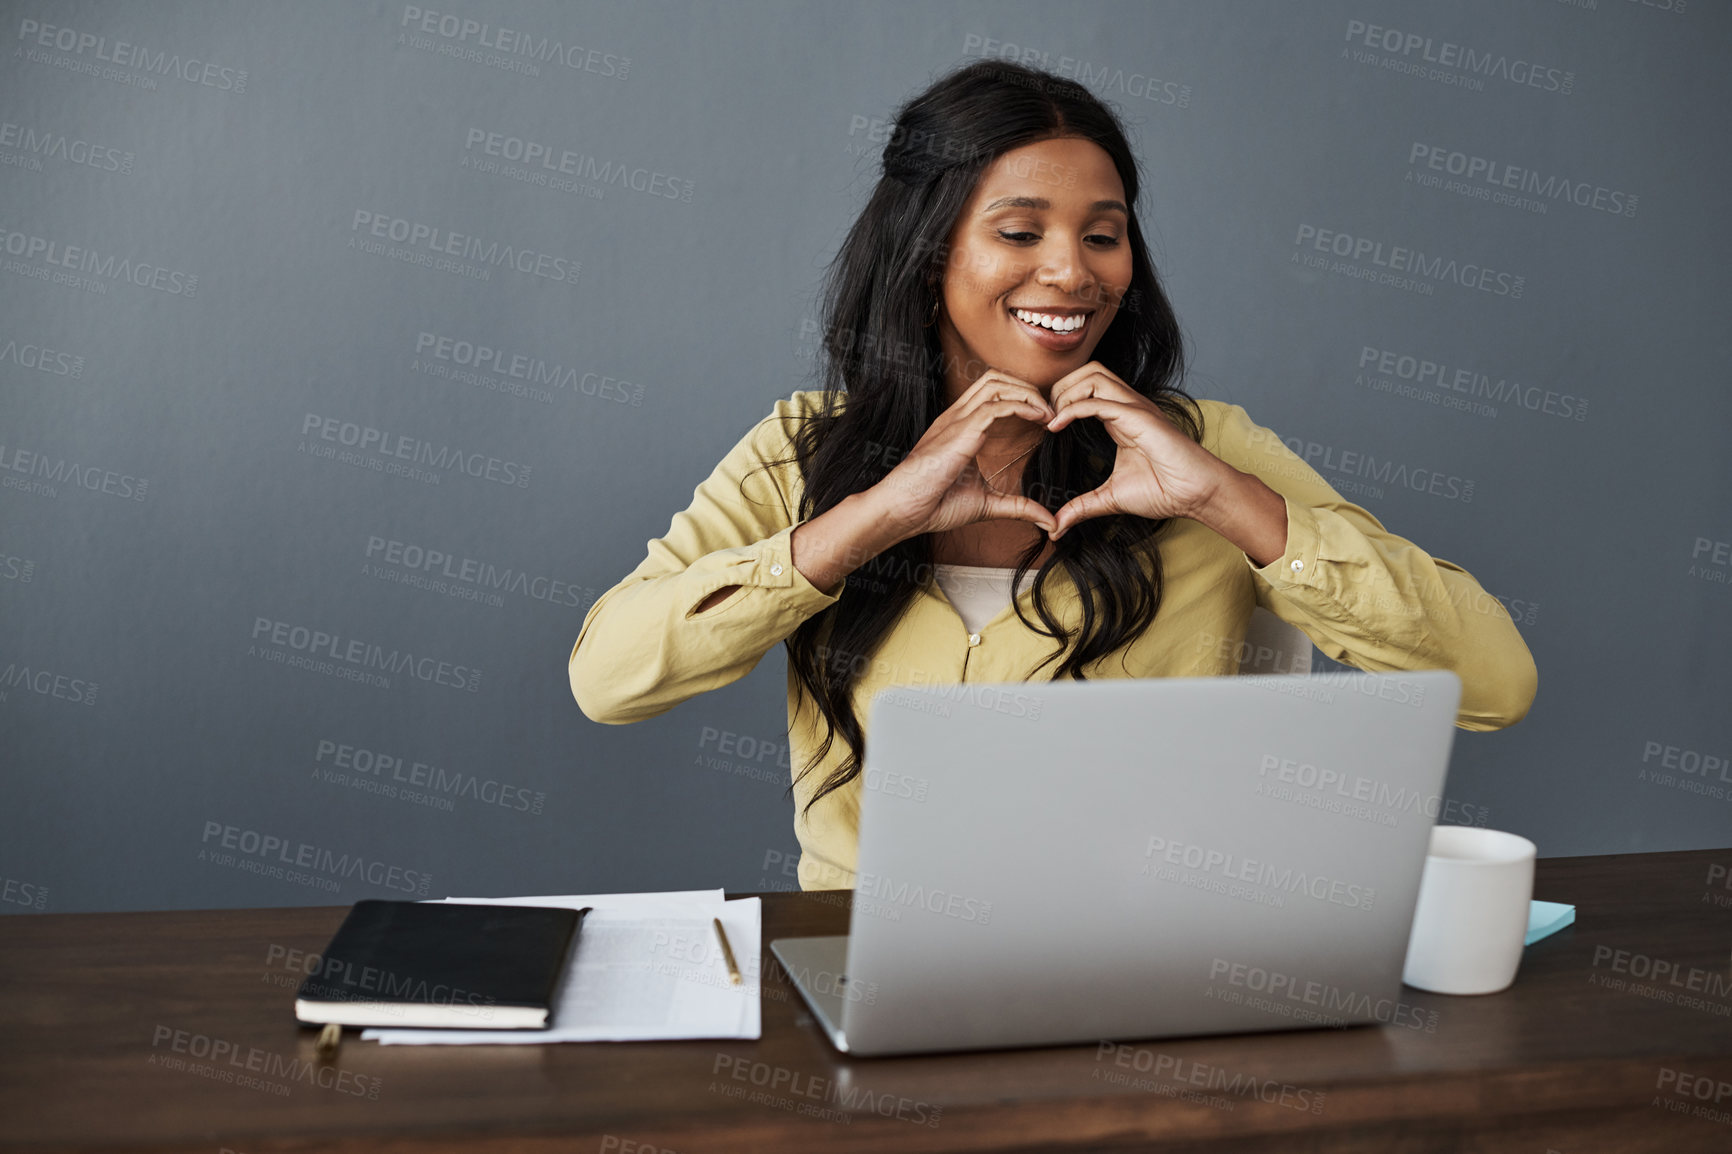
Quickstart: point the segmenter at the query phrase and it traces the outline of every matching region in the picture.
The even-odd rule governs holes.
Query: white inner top
[[[956,609],[969,633],[977,633],[1013,601],[1012,579],[1016,570],[1009,568],[936,564],[934,568],[935,580],[946,597]],[[1017,591],[1027,588],[1037,574],[1031,569]]]

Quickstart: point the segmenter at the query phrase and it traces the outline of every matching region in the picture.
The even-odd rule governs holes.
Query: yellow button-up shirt
[[[1524,717],[1536,692],[1538,672],[1508,612],[1465,571],[1386,531],[1374,515],[1344,499],[1271,431],[1253,423],[1241,407],[1201,398],[1205,448],[1233,467],[1257,476],[1285,498],[1288,530],[1284,555],[1261,568],[1218,534],[1196,521],[1175,518],[1158,538],[1164,588],[1158,615],[1147,631],[1084,671],[1092,677],[1191,677],[1235,674],[1248,619],[1258,604],[1303,630],[1322,653],[1372,673],[1449,668],[1464,683],[1457,725],[1474,731],[1502,728]],[[568,661],[571,690],[586,716],[617,725],[656,716],[691,697],[738,680],[806,620],[835,602],[846,586],[819,590],[793,565],[790,550],[803,484],[796,464],[759,467],[792,456],[791,439],[801,417],[820,411],[822,392],[802,391],[781,402],[725,456],[636,568],[590,607]],[[1025,628],[1009,606],[973,635],[928,573],[910,608],[873,654],[862,660],[853,703],[864,725],[871,696],[888,686],[1024,681],[1056,643]],[[847,753],[838,737],[826,757],[794,788],[802,889],[843,888],[854,885],[862,777],[833,792],[804,814],[805,803]],[[796,777],[823,740],[822,715],[790,672],[787,681],[790,763]],[[1060,567],[1048,580],[1048,599],[1068,628],[1080,624],[1076,587]],[[741,588],[702,614],[695,607],[727,585]]]

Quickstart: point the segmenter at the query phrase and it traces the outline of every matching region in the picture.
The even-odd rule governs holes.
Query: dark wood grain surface
[[[5,917],[0,923],[0,1148],[24,1150],[328,1151],[589,1151],[640,1154],[728,1152],[1072,1150],[1432,1152],[1451,1151],[1587,1154],[1732,1150],[1732,850],[1541,860],[1534,896],[1578,906],[1576,925],[1528,949],[1515,987],[1498,995],[1456,998],[1404,989],[1401,1024],[1220,1037],[907,1058],[849,1059],[833,1050],[766,953],[762,1040],[464,1047],[383,1047],[348,1034],[334,1063],[317,1060],[313,1032],[293,1022],[294,953],[322,949],[347,907]],[[764,938],[846,932],[847,894],[764,894]]]

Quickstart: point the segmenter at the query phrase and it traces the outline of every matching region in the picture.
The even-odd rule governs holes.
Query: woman
[[[807,889],[852,886],[861,789],[866,705],[887,685],[1230,674],[1252,610],[1260,604],[1304,631],[1325,654],[1370,672],[1451,668],[1464,682],[1458,726],[1485,731],[1514,723],[1527,712],[1537,686],[1533,660],[1506,612],[1464,571],[1387,532],[1237,407],[1184,394],[1179,328],[1147,254],[1135,213],[1139,173],[1114,115],[1079,84],[1019,65],[985,60],[953,72],[902,108],[883,158],[884,173],[832,266],[825,286],[823,390],[796,392],[731,450],[635,571],[592,605],[569,659],[572,693],[592,720],[635,722],[745,675],[774,644],[785,642],[800,884]]]

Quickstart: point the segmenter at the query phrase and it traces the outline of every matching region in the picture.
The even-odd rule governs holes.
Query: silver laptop
[[[959,685],[886,690],[870,706],[854,903],[847,936],[775,940],[770,946],[839,1050],[864,1055],[994,1048],[1404,1021],[1419,1011],[1399,999],[1405,953],[1431,829],[1440,810],[1461,685],[1451,672]]]

